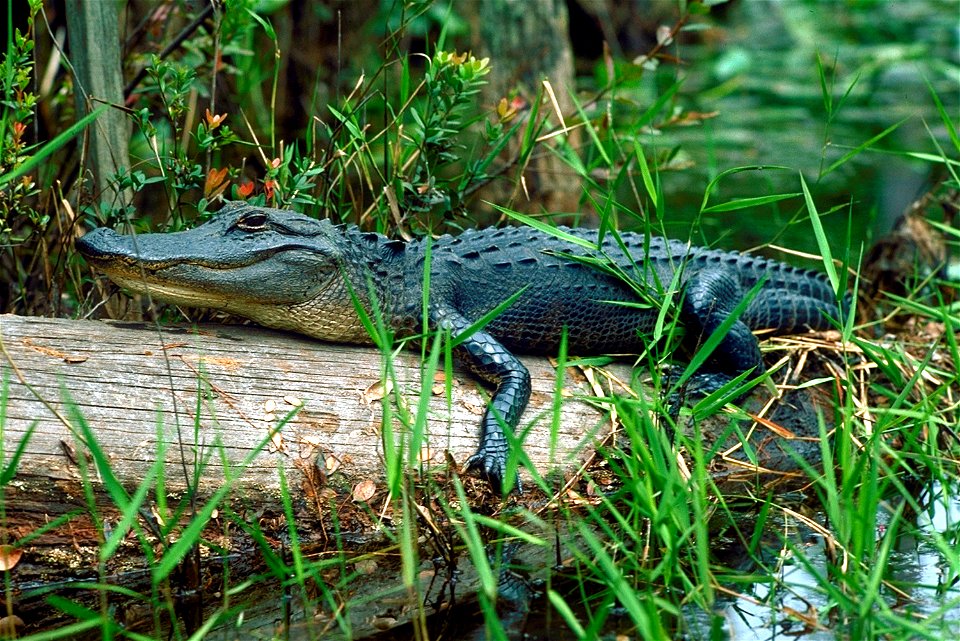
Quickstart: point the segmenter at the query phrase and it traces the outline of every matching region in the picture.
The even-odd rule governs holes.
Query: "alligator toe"
[[[522,493],[519,477],[515,483],[505,484],[503,480],[507,478],[507,455],[500,451],[491,451],[482,447],[467,460],[464,466],[465,471],[472,473],[489,483],[493,492],[499,496],[505,496],[514,491]]]

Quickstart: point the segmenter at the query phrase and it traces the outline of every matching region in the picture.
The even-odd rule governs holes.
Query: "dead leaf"
[[[763,417],[751,414],[750,417],[758,423],[764,426],[778,436],[782,438],[792,440],[798,438],[796,434],[778,424]]]
[[[372,402],[381,400],[391,393],[393,388],[392,383],[389,381],[384,382],[378,381],[367,388],[361,395],[361,397],[365,404],[370,405]]]
[[[697,125],[706,120],[715,118],[721,115],[719,111],[704,112],[690,111],[672,116],[663,126],[671,125],[678,126],[692,126]]]
[[[19,562],[23,553],[22,549],[17,548],[11,545],[0,545],[0,571],[8,571],[14,568]]]
[[[478,416],[483,415],[486,411],[486,405],[479,396],[479,394],[471,394],[461,399],[461,405],[470,413]]]
[[[396,618],[388,616],[383,617],[377,617],[373,618],[372,623],[373,627],[379,630],[387,630],[395,626],[398,622]]]
[[[335,456],[331,454],[325,458],[325,466],[327,474],[331,474],[337,471],[341,465],[340,459]]]
[[[372,480],[366,479],[356,484],[353,490],[353,500],[359,502],[367,502],[373,497],[376,492],[376,485]]]
[[[10,616],[0,617],[0,639],[13,639],[18,637],[18,628],[22,628],[24,625],[24,621],[18,616],[12,615]]]
[[[658,45],[665,46],[671,44],[673,40],[672,29],[670,26],[662,25],[656,29],[656,37]]]
[[[355,569],[359,574],[366,575],[372,575],[378,568],[378,563],[373,559],[363,559],[358,561],[354,565]]]
[[[274,431],[271,435],[271,442],[273,447],[279,452],[285,451],[285,444],[282,436],[279,431]]]

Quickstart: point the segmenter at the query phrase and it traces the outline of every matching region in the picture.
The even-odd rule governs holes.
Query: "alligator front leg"
[[[530,397],[531,388],[529,371],[517,358],[491,335],[481,330],[473,333],[464,339],[455,349],[455,356],[473,372],[496,387],[482,421],[479,446],[477,452],[467,460],[465,467],[467,471],[475,472],[482,478],[488,481],[495,493],[503,495],[509,493],[513,486],[512,480],[506,478],[509,445],[502,427],[515,428]],[[435,311],[435,324],[438,329],[449,330],[452,337],[457,338],[471,324],[457,312],[446,310]]]

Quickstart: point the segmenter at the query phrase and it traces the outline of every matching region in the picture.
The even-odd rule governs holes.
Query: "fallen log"
[[[121,545],[116,556],[103,563],[96,555],[106,527],[122,518],[93,450],[100,450],[112,477],[131,493],[147,478],[162,477],[168,502],[190,493],[200,503],[226,484],[247,513],[283,515],[280,491],[282,478],[297,500],[298,532],[303,541],[327,541],[324,517],[330,503],[363,504],[370,508],[338,510],[338,528],[354,535],[358,550],[378,529],[373,514],[383,514],[387,493],[384,486],[386,458],[400,456],[421,474],[447,474],[447,452],[459,465],[475,450],[486,391],[457,367],[448,385],[442,374],[423,382],[420,355],[401,352],[391,358],[390,376],[384,377],[384,357],[374,348],[334,345],[254,327],[218,325],[157,327],[150,324],[19,317],[0,315],[3,399],[0,432],[3,461],[8,465],[19,447],[21,451],[11,482],[2,488],[5,520],[0,526],[1,541],[25,553],[12,572],[16,589],[45,588],[105,573],[124,586],[137,588],[134,575],[145,567],[143,552],[135,543]],[[533,394],[521,424],[526,429],[524,451],[543,475],[552,469],[573,468],[590,453],[605,424],[604,411],[577,398],[592,393],[583,377],[566,376],[557,433],[551,433],[558,374],[545,358],[525,359],[533,378]],[[424,386],[428,397],[428,422],[422,445],[411,454],[409,430],[403,424],[415,420]],[[48,609],[28,599],[19,610],[31,630],[43,629]],[[394,418],[392,435],[383,431],[384,404],[390,406]],[[220,540],[226,550],[251,549],[250,541]],[[163,470],[154,469],[158,454],[164,456]],[[276,519],[276,532],[284,532],[283,519]],[[152,492],[146,505],[156,505]]]
[[[220,485],[228,472],[223,465],[235,465],[270,440],[239,473],[238,485],[266,490],[278,490],[278,466],[293,474],[296,461],[324,455],[328,472],[340,474],[351,485],[367,478],[379,483],[385,466],[381,400],[397,386],[410,414],[416,414],[422,384],[420,355],[400,351],[392,360],[393,380],[384,380],[383,356],[374,348],[334,345],[254,327],[218,325],[156,328],[148,324],[0,316],[0,332],[8,353],[6,442],[16,444],[35,420],[36,424],[19,469],[59,480],[76,479],[75,465],[64,452],[64,443],[72,444],[71,407],[86,419],[121,482],[134,483],[143,478],[155,458],[160,440],[165,441],[170,489],[184,489],[190,477],[183,478],[183,457],[204,459],[210,448],[222,448],[223,457],[211,457],[198,479],[201,491]],[[532,425],[525,438],[525,450],[536,468],[544,472],[559,465],[570,465],[584,450],[584,435],[593,437],[604,413],[575,398],[590,393],[582,381],[568,382],[557,435],[550,436],[550,415],[556,388],[556,372],[546,359],[525,359],[532,373],[533,393],[521,425]],[[448,400],[442,373],[426,383],[430,397],[428,433],[416,460],[426,466],[444,465],[445,450],[461,463],[476,449],[480,418],[485,406],[484,391],[470,375],[455,367]],[[280,427],[287,413],[295,414]]]

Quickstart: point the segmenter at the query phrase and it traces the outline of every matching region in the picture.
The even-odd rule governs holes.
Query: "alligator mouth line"
[[[306,244],[296,243],[289,243],[269,247],[259,248],[255,251],[251,251],[245,259],[241,257],[232,260],[228,264],[198,256],[162,259],[118,251],[114,252],[105,252],[100,255],[87,255],[86,258],[93,261],[102,268],[108,268],[119,263],[134,269],[143,269],[150,272],[156,272],[165,269],[180,266],[189,266],[217,271],[226,271],[234,269],[240,269],[270,260],[276,255],[291,252],[301,251],[314,252],[315,248]]]
[[[170,259],[166,260],[146,258],[142,256],[123,254],[116,254],[104,256],[91,256],[86,259],[93,262],[101,269],[108,271],[112,268],[139,273],[141,269],[148,273],[156,273],[171,268],[181,266],[187,266],[217,271],[225,271],[247,267],[268,259],[277,252],[264,252],[256,256],[252,256],[249,261],[239,261],[224,265],[195,258],[183,259]]]

